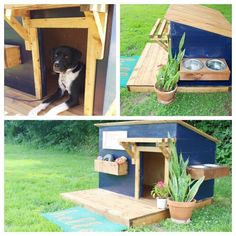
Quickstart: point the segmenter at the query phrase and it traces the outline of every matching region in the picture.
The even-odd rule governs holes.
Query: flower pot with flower
[[[162,209],[166,209],[167,207],[167,199],[169,194],[169,190],[167,185],[162,181],[158,181],[153,187],[152,191],[151,192],[152,197],[155,198],[156,198],[157,202],[157,208]]]

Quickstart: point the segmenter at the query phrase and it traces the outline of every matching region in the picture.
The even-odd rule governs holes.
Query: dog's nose
[[[59,63],[57,62],[55,62],[54,65],[55,67],[59,67]]]

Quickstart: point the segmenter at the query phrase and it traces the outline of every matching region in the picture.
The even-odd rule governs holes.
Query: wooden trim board
[[[177,88],[177,92],[191,93],[195,93],[195,92],[200,93],[204,93],[221,92],[229,92],[231,87],[227,86],[209,86],[203,87],[199,86],[193,87],[180,87],[180,86]]]
[[[188,167],[187,170],[189,174],[190,174],[192,179],[199,179],[204,176],[206,178],[203,180],[206,180],[218,178],[228,176],[230,172],[229,169],[229,167],[223,166],[219,166],[217,167],[204,168],[200,168]]]
[[[177,120],[150,120],[144,121],[140,120],[138,121],[130,121],[114,122],[102,123],[96,124],[94,125],[98,127],[113,126],[131,125],[154,124],[171,123],[176,123],[181,125],[193,131],[214,142],[219,142],[219,140],[208,134],[183,121]]]

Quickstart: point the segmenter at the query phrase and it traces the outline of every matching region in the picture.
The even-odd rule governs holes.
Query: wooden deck
[[[127,84],[129,91],[134,92],[154,92],[154,85],[156,81],[156,75],[161,66],[166,64],[168,59],[168,52],[161,46],[157,43],[147,43],[131,75]],[[192,87],[178,87],[178,92],[192,93],[193,92],[203,93],[212,92],[229,92],[230,87],[226,86],[194,86],[196,87],[190,86]]]
[[[90,190],[86,190],[61,194],[63,198],[83,206],[91,210],[103,215],[111,220],[129,226],[139,226],[154,223],[162,220],[170,216],[168,210],[161,210],[156,208],[156,203],[154,199],[144,199],[136,200],[131,197],[115,193],[101,189],[92,189]]]
[[[38,105],[42,101],[37,101],[35,97],[31,95],[12,88],[5,86],[4,112],[6,116],[23,116],[27,115],[30,110]],[[69,116],[76,115],[83,115],[83,111],[84,109],[83,105],[80,105],[70,109],[67,111],[60,113],[60,115],[65,115]],[[55,102],[51,105],[44,111],[40,112],[39,116],[40,115],[43,115],[53,107],[61,103],[67,99],[66,96],[58,101]],[[81,103],[83,104],[83,98],[81,98]]]
[[[130,77],[129,82],[128,80],[127,86],[130,91],[141,92],[145,92],[154,91],[154,86],[156,79],[156,75],[161,66],[166,64],[167,63],[168,55],[167,51],[160,46],[159,44],[155,43],[147,43],[137,64],[133,72]]]
[[[112,221],[125,225],[129,227],[133,226],[134,227],[146,225],[156,223],[169,217],[169,210],[162,210],[157,208],[155,199],[151,198],[150,194],[145,198],[137,199],[124,195],[101,189],[97,189],[83,190],[79,191],[66,193],[62,193],[61,195],[64,199],[69,200],[106,217]],[[212,204],[213,200],[212,197],[201,201],[198,201],[195,208],[201,208],[206,206]]]

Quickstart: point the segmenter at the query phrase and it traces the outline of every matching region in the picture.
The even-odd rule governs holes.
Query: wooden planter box
[[[221,166],[217,166],[219,167],[200,168],[189,167],[187,168],[187,172],[191,175],[192,179],[199,179],[204,176],[205,176],[205,180],[213,179],[221,177],[228,176],[229,174],[229,167]]]
[[[118,176],[125,175],[127,175],[128,171],[128,166],[127,162],[124,163],[120,165],[115,162],[106,161],[100,160],[96,160],[95,159],[94,164],[95,171],[104,173]]]
[[[10,68],[15,66],[21,64],[21,58],[20,51],[20,47],[16,45],[4,45],[4,68]]]
[[[193,58],[203,62],[204,66],[203,68],[197,71],[190,71],[185,68],[184,68],[183,64],[184,60],[181,62],[180,69],[180,80],[188,80],[195,81],[193,80],[206,81],[217,80],[222,81],[229,80],[230,76],[230,71],[225,59],[219,59],[221,60],[225,63],[226,67],[224,70],[220,71],[215,71],[208,69],[205,65],[206,61],[210,58]]]

